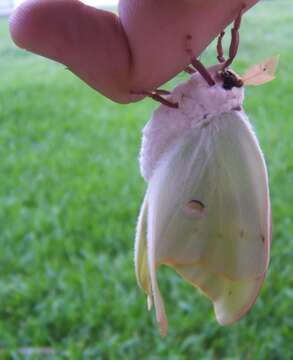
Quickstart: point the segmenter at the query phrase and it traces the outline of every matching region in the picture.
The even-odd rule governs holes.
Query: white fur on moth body
[[[147,293],[149,308],[154,302],[156,310],[156,315],[163,337],[167,331],[167,319],[156,276],[156,269],[161,264],[166,264],[172,267],[188,281],[203,291],[213,302],[217,320],[222,325],[233,323],[242,317],[251,307],[255,301],[264,278],[268,266],[271,237],[271,215],[267,171],[263,155],[254,132],[243,109],[244,87],[234,87],[230,90],[223,89],[223,81],[217,74],[222,65],[216,65],[208,70],[216,81],[216,85],[210,87],[198,72],[175,88],[168,99],[179,104],[178,110],[161,105],[154,113],[152,118],[143,130],[143,136],[140,160],[141,173],[148,183],[148,187],[138,220],[135,250],[135,262],[137,279],[140,286]],[[253,67],[248,71],[243,81],[255,85],[272,80],[276,65],[276,58]]]
[[[149,180],[155,167],[157,162],[173,141],[179,138],[185,130],[197,127],[202,127],[210,122],[212,118],[226,112],[242,108],[244,96],[244,88],[234,88],[228,91],[223,88],[223,83],[219,78],[215,86],[209,86],[200,74],[196,73],[187,80],[175,87],[169,99],[173,102],[178,102],[179,107],[175,110],[166,106],[160,106],[154,113],[151,119],[143,130],[143,136],[140,157],[140,165],[141,173],[145,180]],[[221,65],[217,65],[208,70],[213,76],[220,69]]]

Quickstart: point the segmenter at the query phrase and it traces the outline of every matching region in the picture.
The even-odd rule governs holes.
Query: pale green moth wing
[[[140,287],[145,291],[148,296],[148,307],[150,308],[152,304],[151,290],[149,278],[148,264],[147,247],[146,231],[147,221],[147,193],[141,208],[138,220],[136,233],[135,244],[135,269],[137,281]]]
[[[147,192],[143,203],[141,207],[137,225],[135,243],[135,268],[137,281],[139,286],[144,290],[147,295],[147,301],[148,309],[150,310],[153,304],[153,301],[155,301],[155,305],[157,316],[157,320],[160,324],[160,328],[161,336],[165,336],[167,332],[167,318],[165,312],[163,301],[162,301],[159,288],[157,283],[155,270],[153,266],[149,272],[149,264],[147,236],[147,228],[148,206],[148,192]],[[153,279],[152,284],[150,283],[151,281],[150,277]]]
[[[217,319],[222,324],[231,324],[246,313],[255,301],[268,266],[270,241],[271,221],[268,178],[264,159],[257,140],[245,115],[236,111],[222,114],[215,118],[206,126],[189,129],[161,159],[150,181],[146,197],[149,209],[143,208],[143,226],[139,225],[136,249],[145,248],[136,252],[148,257],[148,267],[142,267],[147,275],[142,275],[143,271],[139,270],[140,280],[148,294],[152,294],[162,335],[166,334],[167,322],[156,278],[156,268],[161,264],[170,265],[187,280],[201,289],[213,301]],[[150,279],[150,283],[143,279]]]

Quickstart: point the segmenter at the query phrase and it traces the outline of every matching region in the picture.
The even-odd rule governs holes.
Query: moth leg
[[[175,102],[175,103],[164,98],[162,95],[168,95],[171,93],[166,91],[158,89],[152,92],[145,92],[146,95],[150,97],[154,100],[159,102],[162,104],[171,108],[178,108],[179,106],[177,102]]]
[[[162,89],[158,89],[154,90],[155,93],[161,95],[170,95],[171,93],[170,91]]]
[[[163,95],[169,95],[171,94],[169,91],[161,89],[155,89],[157,90],[149,91],[143,91],[137,92],[131,91],[132,94],[140,95],[144,95],[149,97],[156,101],[160,102],[162,104],[171,108],[178,108],[179,106],[177,102],[175,102],[175,103],[164,98]]]
[[[215,81],[214,80],[209,72],[201,62],[193,55],[192,50],[190,45],[192,38],[192,36],[191,35],[187,35],[187,41],[189,46],[186,47],[186,52],[190,55],[191,59],[191,63],[193,66],[202,76],[207,82],[210,86],[214,86],[215,85]]]
[[[224,64],[224,68],[226,68],[231,65],[233,61],[237,54],[240,40],[239,31],[241,24],[242,17],[245,6],[243,6],[239,14],[234,22],[233,28],[231,30],[231,42],[229,50],[229,57]]]
[[[218,37],[217,44],[217,58],[220,63],[224,63],[226,61],[224,57],[223,45],[222,41],[225,34],[225,31],[222,31]]]
[[[197,71],[190,66],[188,66],[183,70],[187,73],[189,74],[193,74]]]

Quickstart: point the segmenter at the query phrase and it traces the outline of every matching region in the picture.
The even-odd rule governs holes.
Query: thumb
[[[88,6],[76,0],[27,0],[16,9],[10,19],[10,30],[12,38],[17,45],[30,51],[44,56],[64,64],[79,77],[95,89],[117,102],[130,102],[129,88],[130,54],[126,37],[119,19],[115,14]]]

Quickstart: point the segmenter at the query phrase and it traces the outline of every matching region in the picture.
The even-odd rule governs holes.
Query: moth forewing
[[[164,307],[159,290],[156,277],[156,268],[161,264],[172,266],[187,280],[201,289],[213,301],[218,321],[222,324],[228,324],[237,320],[246,313],[254,302],[267,267],[269,232],[269,199],[267,174],[263,157],[256,138],[244,115],[235,112],[220,115],[204,129],[194,129],[187,131],[161,159],[150,181],[148,191],[149,195],[148,224],[148,249],[151,284],[158,319],[163,333],[166,329],[166,319]],[[186,204],[190,205],[186,213]]]

